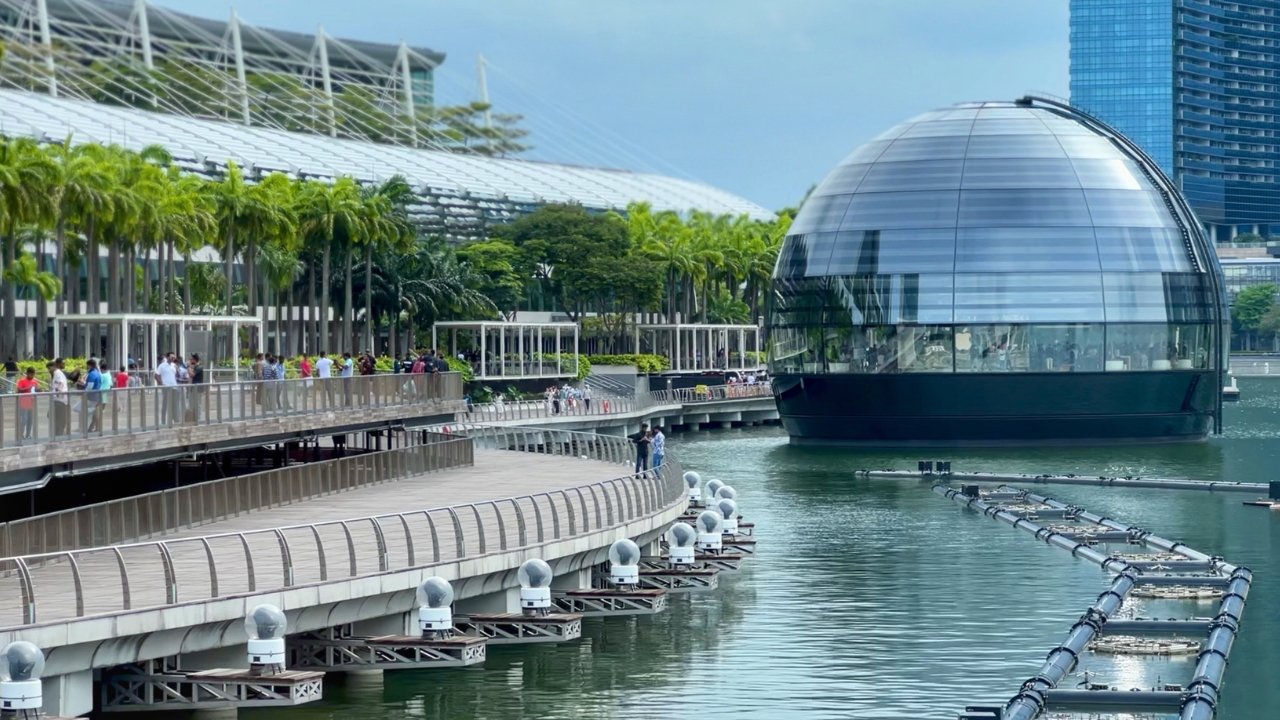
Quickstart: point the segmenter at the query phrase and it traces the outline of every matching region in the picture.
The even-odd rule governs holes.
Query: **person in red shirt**
[[[129,376],[126,368],[122,366],[116,374],[113,387],[117,389],[123,389],[128,387],[129,383]]]
[[[35,377],[35,368],[28,367],[23,376],[16,382],[16,392],[24,396],[19,399],[19,429],[24,439],[31,439],[33,434],[35,401],[33,394],[38,390],[38,383]]]

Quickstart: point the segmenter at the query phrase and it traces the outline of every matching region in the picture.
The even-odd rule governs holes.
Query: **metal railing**
[[[704,390],[689,388],[655,391],[632,398],[596,397],[588,403],[580,399],[572,402],[560,401],[558,405],[544,400],[488,403],[474,406],[467,412],[457,414],[458,422],[478,423],[548,418],[604,416],[636,413],[658,405],[681,405],[767,397],[772,397],[771,386],[767,383],[754,384],[709,386]]]
[[[465,413],[459,413],[458,418],[463,421],[476,423],[561,417],[582,417],[633,413],[650,405],[646,398],[593,397],[590,401],[582,399],[551,401],[540,400],[506,401],[474,405]]]
[[[425,566],[533,546],[616,527],[666,511],[683,500],[685,490],[680,463],[669,459],[661,468],[576,487],[466,504],[279,528],[22,556],[0,559],[0,629],[183,604],[252,593],[270,592]],[[564,456],[567,464],[585,458],[630,464],[631,445],[625,438],[526,428],[477,428],[466,431],[477,445]],[[386,453],[413,453],[411,447]]]
[[[753,384],[741,384],[708,386],[703,389],[693,388],[653,391],[651,395],[655,404],[691,404],[741,399],[746,399],[772,396],[772,390],[769,383],[757,383]]]
[[[462,380],[458,372],[416,375],[378,375],[337,378],[215,383],[161,387],[120,388],[101,391],[76,390],[64,393],[0,394],[0,448],[46,443],[56,441],[147,432],[176,427],[197,427],[229,422],[334,411],[338,412],[423,404],[462,399]]]
[[[146,540],[233,517],[371,485],[401,480],[439,470],[474,464],[473,442],[468,438],[425,432],[411,434],[413,448],[361,454],[334,460],[287,467],[211,481],[113,500],[0,524],[0,557],[42,554]]]

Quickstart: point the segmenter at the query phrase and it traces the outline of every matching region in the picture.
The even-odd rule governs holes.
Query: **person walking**
[[[649,470],[649,456],[651,441],[648,424],[642,424],[639,432],[629,437],[636,446],[636,451],[635,472],[638,473]]]
[[[64,362],[62,358],[57,358],[47,366],[50,373],[50,390],[53,395],[52,411],[53,415],[54,435],[59,436],[68,434],[70,426],[69,383],[64,371]]]
[[[351,385],[354,374],[354,362],[350,352],[344,352],[340,371],[340,375],[342,379],[345,405],[349,407],[352,403]]]
[[[154,374],[161,391],[161,411],[158,420],[163,423],[171,423],[176,421],[177,399],[177,372],[175,367],[170,363],[167,355],[161,355]]]
[[[661,426],[655,425],[652,430],[651,448],[652,452],[652,467],[655,471],[661,467],[665,454],[665,435]]]
[[[200,411],[205,399],[205,375],[198,353],[193,353],[190,357],[188,368],[188,374],[190,378],[190,385],[187,417],[188,421],[194,424],[199,422]]]
[[[18,401],[19,419],[19,431],[21,439],[32,439],[34,425],[35,403],[34,393],[38,391],[38,382],[35,377],[35,371],[34,367],[28,367],[16,383],[16,392],[21,396]]]
[[[101,419],[104,397],[104,377],[98,366],[98,361],[93,358],[89,358],[86,363],[87,372],[81,381],[80,386],[84,391],[85,414],[82,421],[82,430],[87,433],[99,432],[101,425]]]
[[[321,351],[316,362],[316,375],[319,382],[321,384],[326,402],[326,407],[333,407],[332,369],[333,361],[327,357],[326,351]]]
[[[313,368],[307,356],[304,354],[299,356],[299,364],[300,392],[301,404],[304,408],[308,407],[313,374]]]
[[[585,410],[588,415],[591,411],[591,403],[592,395],[591,386],[584,384],[582,388],[582,397]]]

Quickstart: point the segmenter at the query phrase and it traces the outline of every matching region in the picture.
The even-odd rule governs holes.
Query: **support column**
[[[505,377],[506,336],[506,329],[500,326],[499,347],[500,360],[499,365],[499,376]]]
[[[46,80],[48,93],[53,97],[58,97],[58,89],[51,37],[50,23],[47,4],[47,0],[37,0],[37,13],[42,51],[44,58],[45,69],[48,76]],[[92,312],[96,313],[99,310],[95,308]]]
[[[233,8],[229,25],[233,49],[237,86],[239,92],[243,123],[250,126],[251,120],[244,56],[241,35],[240,23],[236,12]]]
[[[93,671],[86,670],[42,679],[43,713],[51,716],[77,717],[92,712],[94,704],[94,692]]]
[[[416,126],[415,107],[413,95],[411,71],[408,47],[406,43],[402,41],[397,52],[396,63],[399,68],[402,87],[402,102],[411,144],[416,145]]]
[[[478,379],[486,376],[487,372],[487,330],[482,323],[480,330],[480,371],[477,373]]]
[[[322,26],[317,27],[316,41],[317,53],[319,58],[323,92],[326,104],[326,111],[329,127],[329,134],[333,137],[337,137],[336,126],[336,116],[330,66],[327,49],[327,36]],[[413,343],[412,337],[409,344]],[[329,318],[325,318],[326,323]]]
[[[139,33],[139,41],[142,51],[144,68],[149,72],[154,70],[153,54],[151,44],[151,37],[149,29],[148,4],[147,0],[136,0],[134,11],[137,18]]]
[[[128,370],[128,358],[130,354],[130,323],[126,320],[122,322],[121,337],[121,346],[118,350],[118,363],[117,367],[122,367]],[[115,367],[110,369],[114,371]]]
[[[673,370],[680,371],[681,362],[680,331],[677,325],[674,331],[675,338],[674,347],[674,355]]]

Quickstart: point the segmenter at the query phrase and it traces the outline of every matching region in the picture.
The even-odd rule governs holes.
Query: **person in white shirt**
[[[177,369],[169,360],[167,356],[161,356],[155,371],[155,376],[157,380],[157,384],[161,386],[161,399],[162,403],[159,421],[169,423],[176,421],[176,405]]]
[[[326,406],[333,406],[333,390],[332,383],[328,382],[332,377],[332,371],[333,361],[327,357],[327,353],[323,351],[319,353],[319,357],[315,364],[317,378],[320,380],[325,392]]]
[[[50,389],[54,399],[53,407],[54,435],[64,435],[69,432],[70,420],[70,408],[67,396],[69,389],[68,381],[64,371],[64,362],[62,358],[58,358],[48,365],[51,373]]]

